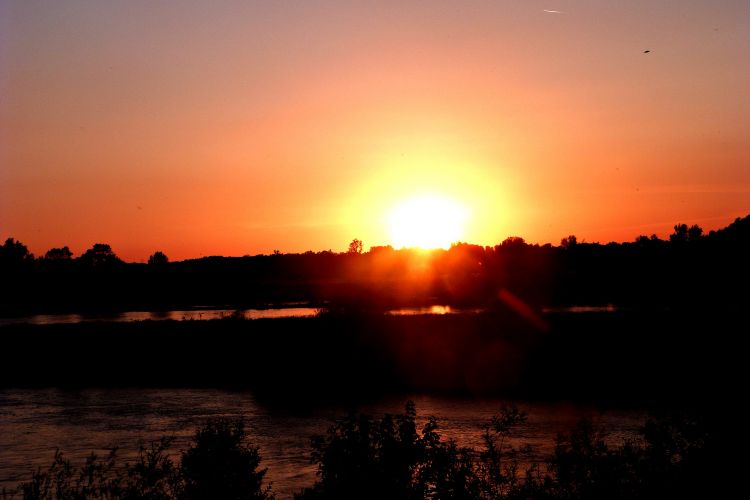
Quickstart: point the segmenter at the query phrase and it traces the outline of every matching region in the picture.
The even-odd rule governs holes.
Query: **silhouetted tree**
[[[148,265],[154,267],[162,267],[166,266],[169,262],[167,255],[160,251],[157,251],[149,257],[148,261]]]
[[[212,420],[196,433],[193,446],[182,455],[181,468],[184,485],[183,499],[188,500],[237,499],[269,499],[273,498],[269,487],[264,489],[262,483],[267,469],[258,469],[261,460],[257,447],[247,444],[247,436],[243,420]]]
[[[65,246],[61,248],[52,248],[45,253],[44,259],[51,261],[67,261],[71,260],[73,255],[68,246]]]
[[[669,241],[673,243],[683,243],[688,241],[688,226],[685,224],[676,224],[674,227],[674,231],[669,237]]]
[[[577,245],[577,239],[575,235],[569,235],[569,236],[561,239],[561,243],[560,246],[565,249],[567,249],[573,247]]]
[[[425,499],[447,500],[480,500],[481,486],[475,472],[473,458],[473,449],[458,447],[454,441],[442,441],[440,436],[437,432],[438,422],[434,417],[430,417],[422,432],[421,442],[424,447],[424,456],[423,463],[418,463],[416,467],[417,471],[416,482],[418,489]]]
[[[483,438],[485,448],[480,452],[477,471],[484,496],[488,498],[504,498],[521,487],[523,478],[518,469],[518,457],[530,455],[531,451],[529,447],[516,448],[511,442],[511,438],[516,431],[518,426],[524,424],[527,420],[527,414],[514,407],[503,407],[499,414],[493,416],[489,425],[485,426]]]
[[[526,244],[525,240],[521,237],[514,236],[510,236],[501,242],[501,247],[506,248],[515,248],[524,247]]]
[[[137,461],[133,465],[127,464],[126,473],[121,486],[123,500],[147,499],[152,500],[165,500],[181,498],[183,485],[180,468],[175,465],[168,452],[174,439],[163,436],[160,440],[153,442],[148,446],[141,445]]]
[[[116,468],[116,450],[112,450],[105,459],[101,459],[94,454],[89,455],[81,467],[77,468],[57,449],[52,465],[46,470],[39,470],[33,473],[31,481],[22,484],[20,488],[24,500],[54,500],[122,498],[122,476]]]
[[[484,450],[461,448],[452,441],[442,441],[436,419],[430,416],[420,433],[416,428],[416,409],[410,401],[402,414],[375,419],[353,413],[330,428],[327,435],[314,438],[312,458],[318,465],[318,482],[296,495],[295,499],[502,500],[557,500],[733,498],[726,489],[738,490],[743,478],[726,476],[724,455],[706,420],[680,415],[648,421],[642,431],[642,440],[618,442],[587,420],[582,420],[571,432],[559,435],[544,473],[534,466],[519,474],[519,457],[526,461],[528,451],[513,446],[518,426],[526,421],[526,414],[513,407],[502,409],[485,429]],[[173,439],[164,438],[140,449],[136,463],[118,467],[114,450],[102,459],[93,454],[78,468],[57,451],[52,465],[46,470],[39,470],[19,488],[25,500],[106,500],[272,499],[270,488],[262,485],[265,469],[258,470],[260,459],[257,448],[247,445],[242,421],[213,420],[197,432],[191,447],[184,453],[179,466],[172,462],[168,451]]]
[[[640,248],[649,249],[654,248],[663,242],[654,233],[650,236],[642,235],[638,236],[635,240],[635,244]]]
[[[519,237],[507,238],[501,245],[485,248],[463,243],[424,254],[376,246],[360,259],[345,252],[314,252],[250,256],[242,258],[211,257],[168,263],[169,273],[148,272],[150,283],[143,283],[143,264],[121,264],[109,245],[97,244],[72,262],[67,248],[51,249],[43,259],[34,259],[25,245],[11,238],[0,242],[0,274],[13,283],[0,292],[0,309],[6,314],[18,314],[21,310],[41,312],[106,308],[158,308],[199,303],[222,303],[237,307],[263,303],[299,302],[332,303],[345,296],[348,304],[358,301],[385,307],[439,303],[483,306],[496,303],[499,289],[506,289],[534,307],[579,304],[685,304],[685,300],[730,304],[747,302],[742,284],[750,279],[746,257],[750,252],[750,217],[744,217],[706,236],[698,225],[677,224],[673,235],[660,241],[655,235],[639,237],[634,243],[600,245],[579,243],[573,234],[560,242],[561,248],[525,244]],[[158,253],[153,253],[150,271],[162,260]],[[357,239],[351,250],[359,254]]]
[[[46,470],[39,470],[32,475],[32,479],[19,487],[24,500],[84,500],[88,499],[115,500],[190,500],[194,499],[271,500],[273,496],[269,486],[264,488],[262,482],[266,469],[258,470],[260,459],[257,448],[246,444],[246,435],[242,421],[219,419],[208,423],[196,433],[192,446],[184,453],[179,467],[173,462],[168,452],[173,440],[166,437],[141,447],[136,463],[118,467],[116,450],[112,450],[103,460],[92,453],[79,468],[74,466],[60,451],[56,452],[52,465]]]
[[[549,461],[550,474],[547,479],[548,487],[552,498],[565,498],[587,500],[594,500],[606,498],[637,498],[637,479],[633,467],[637,462],[636,451],[628,444],[618,449],[610,449],[605,440],[605,435],[602,429],[594,427],[590,421],[582,420],[570,434],[559,436],[553,457]]]
[[[298,499],[428,499],[479,499],[479,484],[474,473],[470,450],[458,447],[453,441],[441,441],[436,418],[430,417],[420,433],[416,431],[416,410],[413,402],[408,402],[403,414],[385,416],[379,420],[363,415],[351,414],[331,428],[326,436],[319,436],[313,439],[313,461],[318,463],[318,482],[298,495]]]
[[[33,261],[34,257],[28,250],[26,246],[19,241],[15,240],[12,238],[8,238],[2,246],[0,246],[0,262],[7,264],[19,264],[25,262]]]
[[[116,255],[108,244],[96,243],[82,255],[79,258],[81,262],[88,266],[95,267],[104,267],[123,262],[116,256]]]
[[[369,252],[371,254],[380,254],[392,252],[394,251],[394,248],[390,245],[385,245],[383,246],[371,246]]]
[[[358,239],[355,239],[350,242],[347,253],[350,254],[362,254],[363,252],[363,245],[362,241]]]
[[[687,237],[688,241],[692,242],[700,240],[703,232],[702,228],[696,224],[690,226],[687,232]]]

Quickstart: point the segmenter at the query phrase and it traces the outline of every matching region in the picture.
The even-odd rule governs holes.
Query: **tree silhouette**
[[[318,464],[318,481],[294,496],[299,500],[377,499],[424,500],[565,500],[707,498],[735,498],[727,490],[737,491],[743,482],[741,476],[727,477],[721,457],[727,456],[712,421],[685,412],[646,421],[639,440],[619,440],[587,419],[581,420],[570,432],[559,434],[544,471],[535,465],[521,469],[532,455],[512,444],[522,437],[520,426],[526,421],[526,414],[514,407],[502,408],[485,428],[484,447],[464,449],[441,437],[437,418],[429,417],[420,432],[416,425],[416,409],[410,401],[402,414],[374,418],[354,413],[332,426],[326,435],[314,438],[312,457]],[[135,463],[118,464],[117,449],[101,458],[92,453],[77,467],[58,450],[50,467],[33,472],[30,481],[21,484],[18,492],[27,500],[68,500],[101,499],[115,500],[274,499],[270,486],[262,483],[267,469],[259,469],[261,459],[257,448],[247,444],[242,420],[214,419],[198,430],[191,445],[177,464],[169,451],[174,439],[165,437],[141,447]],[[12,492],[0,492],[0,498],[14,498]]]
[[[45,257],[44,255],[45,260],[54,261],[67,261],[71,260],[73,255],[68,246],[65,246],[61,248],[52,248],[46,252]]]
[[[102,459],[91,453],[81,466],[76,466],[58,450],[50,467],[33,473],[31,480],[20,485],[20,492],[25,500],[83,500],[87,499],[128,500],[171,500],[222,499],[273,500],[270,487],[262,484],[266,469],[258,470],[260,459],[258,449],[245,443],[246,435],[242,421],[219,419],[210,421],[196,433],[192,446],[184,453],[179,464],[172,462],[170,448],[173,438],[165,437],[141,447],[135,463],[118,464],[116,448]],[[15,498],[6,496],[0,490],[0,498]]]
[[[331,427],[326,435],[314,437],[312,458],[318,465],[318,480],[313,487],[304,489],[296,498],[300,500],[331,499],[401,499],[408,500],[427,499],[478,499],[479,485],[474,474],[469,450],[457,446],[454,442],[441,440],[435,417],[430,417],[420,433],[416,426],[416,407],[408,401],[403,414],[385,415],[379,420],[360,414],[351,414]]]
[[[9,264],[20,263],[33,260],[34,256],[29,252],[27,247],[19,241],[15,240],[12,238],[8,238],[2,246],[0,246],[0,262]]]
[[[166,266],[169,262],[167,255],[160,251],[157,251],[149,257],[148,261],[148,265],[157,268],[161,267]]]
[[[673,243],[683,243],[688,241],[688,226],[685,224],[676,224],[674,227],[674,231],[669,237],[669,241]]]
[[[361,240],[357,239],[353,239],[349,245],[347,253],[350,254],[362,254],[363,252],[363,244]]]
[[[701,238],[703,231],[701,227],[695,224],[690,226],[687,232],[687,237],[688,241],[692,242],[697,241]]]
[[[575,235],[569,235],[568,237],[562,238],[560,246],[565,249],[573,247],[577,245],[577,239]]]
[[[123,262],[116,256],[116,255],[108,244],[96,243],[82,255],[79,258],[83,263],[91,267],[104,267]]]
[[[258,470],[261,458],[257,447],[246,444],[247,436],[243,420],[232,421],[223,419],[210,421],[196,433],[193,446],[183,454],[181,464],[184,483],[184,494],[182,498],[188,500],[237,499],[253,499],[260,500],[273,498],[269,488],[263,489],[261,485],[267,469]]]
[[[501,247],[506,248],[523,248],[526,244],[524,238],[516,236],[507,237],[501,244]]]

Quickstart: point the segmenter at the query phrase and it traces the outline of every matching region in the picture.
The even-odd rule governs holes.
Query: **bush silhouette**
[[[164,437],[159,440],[151,443],[148,447],[140,446],[138,459],[132,466],[128,465],[126,469],[126,476],[122,486],[122,499],[134,499],[165,500],[180,497],[182,486],[181,471],[175,466],[168,453],[169,448],[172,442],[171,438]]]
[[[262,484],[266,469],[257,470],[261,459],[257,448],[246,443],[247,437],[243,421],[239,420],[212,420],[196,433],[193,446],[182,455],[181,472],[184,483],[184,490],[182,498],[191,500],[232,499],[273,499],[269,488],[264,489]]]
[[[165,267],[169,263],[169,259],[166,254],[160,251],[155,251],[148,259],[148,266],[155,268],[160,268]]]
[[[87,499],[118,500],[186,500],[191,499],[238,500],[273,499],[269,486],[262,485],[266,469],[259,470],[260,456],[257,448],[248,444],[244,424],[241,420],[211,420],[195,434],[193,445],[183,454],[179,467],[172,460],[168,452],[172,442],[172,438],[163,438],[147,446],[141,446],[136,463],[118,466],[116,449],[102,459],[91,453],[82,466],[76,467],[58,450],[50,467],[33,473],[31,481],[21,484],[20,491],[24,500],[83,500]]]
[[[115,470],[116,460],[116,450],[112,451],[106,458],[101,459],[92,453],[80,468],[75,468],[69,460],[65,459],[62,453],[57,450],[52,465],[45,471],[40,470],[34,473],[30,482],[22,484],[21,489],[24,500],[62,500],[123,498],[121,485],[123,477]]]
[[[416,413],[413,403],[408,403],[403,414],[373,419],[367,416],[351,414],[330,428],[328,434],[314,438],[312,458],[318,465],[318,482],[296,495],[297,499],[389,498],[398,499],[465,499],[470,500],[508,499],[547,500],[711,498],[718,490],[708,483],[706,471],[711,469],[705,445],[708,438],[704,428],[693,420],[684,418],[649,421],[643,430],[645,446],[627,441],[608,445],[605,432],[584,419],[569,433],[560,436],[544,471],[534,465],[520,471],[521,460],[528,458],[531,451],[528,447],[515,448],[510,442],[518,427],[526,421],[526,415],[515,407],[503,408],[485,428],[484,448],[480,450],[461,448],[454,442],[441,440],[437,419],[430,417],[420,433],[415,428]]]
[[[375,418],[353,412],[332,426],[327,434],[313,438],[312,461],[318,464],[318,481],[294,496],[299,500],[328,499],[478,500],[501,499],[545,500],[719,498],[732,481],[722,476],[716,440],[705,421],[683,415],[651,420],[643,427],[642,441],[613,443],[602,429],[583,419],[570,433],[560,436],[545,470],[533,465],[522,472],[519,467],[529,450],[511,445],[519,425],[525,423],[526,415],[515,407],[503,408],[485,428],[483,449],[460,448],[454,441],[441,439],[437,420],[431,416],[418,432],[415,405],[409,401],[403,413]],[[259,449],[249,444],[242,420],[211,420],[198,431],[177,466],[168,455],[171,439],[165,438],[141,448],[137,462],[118,467],[116,451],[101,459],[91,454],[80,468],[73,465],[58,451],[50,468],[38,471],[20,487],[24,500],[103,499],[114,500],[273,499],[270,487],[262,484],[267,469],[260,469]]]
[[[413,403],[408,403],[404,414],[394,416],[386,415],[379,422],[365,415],[351,414],[330,428],[327,435],[313,438],[312,462],[317,462],[319,480],[314,486],[303,491],[297,498],[303,499],[386,498],[402,499],[423,498],[423,494],[414,480],[418,464],[422,462],[425,451],[424,444],[416,431],[416,411]]]
[[[297,499],[341,499],[348,498],[371,499],[476,499],[483,498],[483,491],[489,491],[478,472],[474,450],[460,447],[453,441],[443,441],[438,431],[439,425],[435,417],[429,417],[421,432],[417,432],[415,405],[408,401],[402,414],[384,416],[379,420],[363,415],[351,414],[330,428],[327,435],[314,437],[312,460],[318,464],[318,482],[298,495]],[[498,457],[507,451],[502,445],[496,452]]]

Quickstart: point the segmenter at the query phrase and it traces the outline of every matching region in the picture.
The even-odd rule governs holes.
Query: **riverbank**
[[[247,320],[103,322],[49,325],[11,325],[0,328],[0,385],[4,387],[207,387],[248,388],[267,398],[355,399],[361,395],[419,392],[481,396],[498,396],[540,400],[577,400],[609,403],[628,402],[671,405],[710,401],[738,384],[739,312],[710,313],[657,311],[562,314],[550,313],[529,318],[508,310],[476,314],[393,316],[358,314],[326,314],[315,317]]]

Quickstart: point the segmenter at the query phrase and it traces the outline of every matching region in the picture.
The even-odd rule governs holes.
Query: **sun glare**
[[[453,243],[464,237],[464,227],[467,216],[467,211],[464,207],[450,199],[431,195],[407,200],[394,208],[390,215],[389,224],[392,245],[397,248],[420,248],[424,249],[447,248]]]

